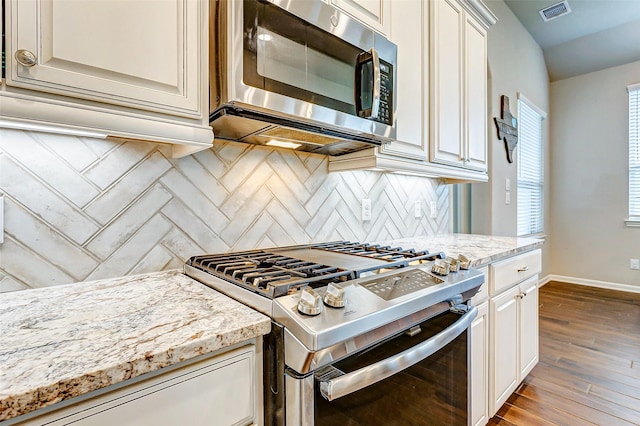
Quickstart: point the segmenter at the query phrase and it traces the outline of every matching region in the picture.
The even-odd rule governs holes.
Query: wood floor
[[[640,425],[640,294],[614,291],[555,282],[550,282],[540,289],[540,362],[488,424],[493,425]]]

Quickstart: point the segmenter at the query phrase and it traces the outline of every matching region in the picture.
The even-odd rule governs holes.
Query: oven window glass
[[[314,425],[467,425],[467,331],[438,352],[400,373],[348,395],[330,402],[324,399],[316,381],[315,398]],[[336,368],[345,373],[359,369],[416,345],[449,326],[459,318],[457,314],[446,313],[421,324],[422,332],[412,337],[403,334],[364,352],[350,357],[333,365]]]

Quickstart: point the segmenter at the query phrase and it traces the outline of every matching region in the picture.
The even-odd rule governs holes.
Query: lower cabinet
[[[490,299],[490,315],[491,319],[490,338],[490,379],[489,384],[490,411],[491,417],[495,414],[538,362],[538,275],[534,275]]]
[[[256,362],[257,357],[255,345],[250,344],[185,366],[86,400],[18,424],[25,425],[89,425],[93,426],[162,425],[238,425],[261,424],[259,383],[257,378],[258,370]]]

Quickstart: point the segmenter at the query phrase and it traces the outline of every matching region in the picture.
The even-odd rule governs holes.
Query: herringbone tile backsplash
[[[5,238],[0,247],[0,292],[121,276],[180,267],[189,256],[203,253],[336,240],[374,241],[447,232],[449,227],[448,187],[434,179],[366,171],[327,173],[327,157],[232,143],[216,143],[213,148],[181,159],[167,159],[160,144],[130,142],[126,143],[5,129],[0,129],[0,194],[4,194]],[[361,222],[361,198],[370,198],[372,202],[372,221]],[[429,201],[438,201],[438,218],[428,219]],[[422,201],[423,213],[421,219],[414,218],[414,202]]]

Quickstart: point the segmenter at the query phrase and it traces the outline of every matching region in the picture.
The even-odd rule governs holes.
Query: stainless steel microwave
[[[211,2],[210,33],[210,120],[216,138],[258,144],[279,146],[328,155],[340,155],[392,142],[396,137],[395,116],[397,73],[396,61],[397,47],[383,36],[323,0],[219,0]]]

